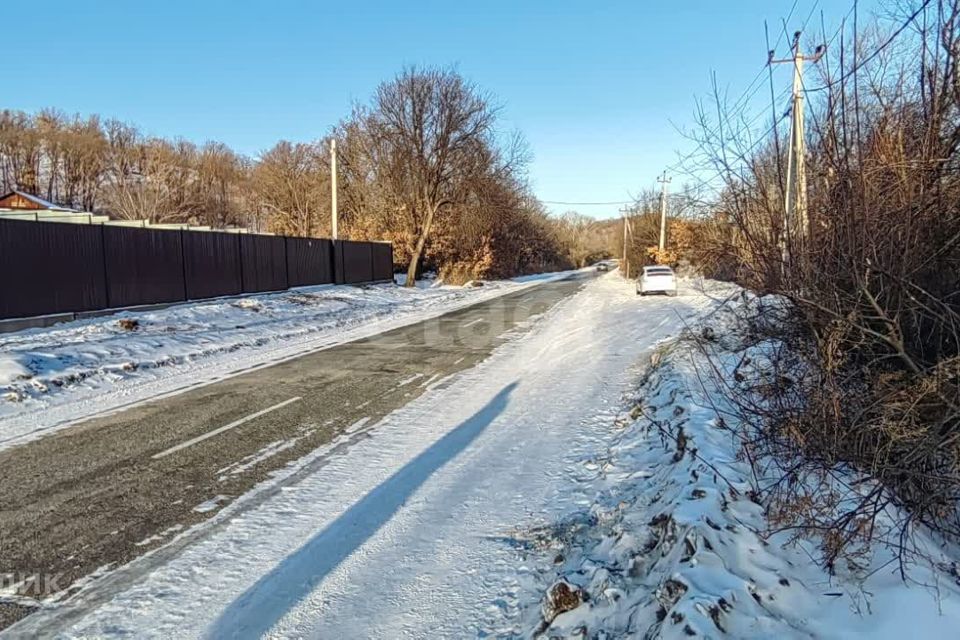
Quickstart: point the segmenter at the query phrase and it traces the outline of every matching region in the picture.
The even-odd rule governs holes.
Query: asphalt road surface
[[[0,587],[23,581],[19,593],[32,598],[77,589],[77,581],[105,566],[116,567],[168,542],[178,532],[208,518],[274,472],[343,434],[359,437],[378,420],[459,371],[472,367],[511,335],[525,330],[533,319],[582,287],[586,276],[578,275],[566,280],[543,284],[425,321],[127,409],[120,413],[87,421],[0,454]],[[31,612],[29,607],[0,602],[0,630]]]

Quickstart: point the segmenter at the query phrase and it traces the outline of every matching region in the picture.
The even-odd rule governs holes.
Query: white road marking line
[[[399,382],[397,386],[400,387],[404,386],[426,375],[422,373],[418,373],[410,377]]]
[[[174,446],[152,456],[152,459],[159,459],[186,448],[231,429],[288,405],[303,399],[300,397],[294,397],[277,404],[244,417],[219,428],[197,437]]]
[[[430,384],[440,377],[440,374],[434,374],[427,380],[419,385],[420,388],[426,387],[430,385]]]
[[[462,328],[468,328],[482,322],[484,322],[487,320],[484,318],[478,318],[476,319],[463,325],[462,324]]]

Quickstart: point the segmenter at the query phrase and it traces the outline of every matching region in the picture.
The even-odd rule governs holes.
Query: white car
[[[645,266],[636,284],[636,293],[639,295],[646,295],[650,293],[663,293],[673,296],[677,296],[678,290],[677,279],[671,267],[662,265]]]

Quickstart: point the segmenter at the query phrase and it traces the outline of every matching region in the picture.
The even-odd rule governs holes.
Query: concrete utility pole
[[[666,171],[657,180],[661,185],[661,195],[660,210],[661,216],[660,223],[659,250],[661,253],[665,251],[666,237],[666,218],[667,186],[672,179],[667,177]]]
[[[800,52],[800,41],[801,31],[794,34],[792,49],[792,58],[775,60],[773,51],[769,52],[768,64],[792,63],[794,67],[792,94],[791,123],[784,208],[785,221],[784,230],[796,224],[800,239],[805,240],[809,235],[809,225],[807,208],[804,119],[804,95],[803,78],[804,62],[817,63],[825,52],[825,45],[818,46],[813,54],[805,55]]]
[[[629,209],[623,206],[620,210],[623,220],[623,255],[621,265],[621,269],[625,275],[628,280],[630,276],[629,263],[627,255],[628,239],[628,215]]]
[[[332,239],[336,240],[338,237],[338,214],[337,191],[337,163],[336,140],[332,139],[330,143],[331,165],[331,204],[332,226]]]

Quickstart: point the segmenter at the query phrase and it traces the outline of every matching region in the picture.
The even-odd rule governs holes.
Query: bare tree
[[[319,232],[323,227],[325,215],[329,213],[329,179],[325,173],[321,150],[318,145],[293,143],[282,141],[263,154],[252,173],[253,190],[258,204],[269,215],[271,231],[309,237]]]
[[[425,248],[438,216],[454,205],[465,202],[471,179],[485,170],[493,144],[493,127],[495,111],[475,87],[451,70],[410,68],[378,88],[370,112],[360,114],[372,136],[372,150],[380,170],[379,175],[387,184],[398,207],[398,222],[406,226],[413,241],[407,275],[407,286],[413,286]]]
[[[41,139],[33,118],[24,112],[4,110],[0,115],[0,156],[3,166],[3,176],[6,188],[19,188],[32,193],[38,193],[38,187],[42,154]]]
[[[105,188],[105,204],[114,215],[124,219],[145,219],[155,223],[188,221],[197,204],[191,198],[184,177],[190,170],[190,166],[184,166],[186,149],[154,138],[125,151],[134,157],[127,167],[127,171]]]
[[[99,118],[94,116],[86,119],[76,118],[66,126],[62,134],[64,139],[62,160],[63,178],[63,189],[55,200],[90,211],[96,207],[98,195],[107,170],[107,141],[100,124]]]

